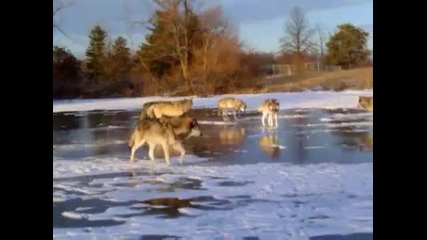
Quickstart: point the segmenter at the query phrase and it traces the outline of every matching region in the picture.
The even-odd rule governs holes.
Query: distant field
[[[369,89],[373,88],[373,67],[366,67],[357,69],[337,71],[333,72],[326,72],[312,75],[306,78],[300,79],[284,79],[282,80],[278,79],[271,84],[266,84],[265,88],[268,91],[301,91],[309,89],[318,88],[324,90],[334,90],[357,89],[357,90],[364,89]]]
[[[281,91],[286,92],[295,92],[313,89],[324,90],[331,90],[338,91],[350,89],[356,90],[371,89],[373,88],[373,67],[364,67],[366,68],[361,68],[349,70],[344,70],[331,72],[315,73],[309,75],[304,78],[296,79],[297,78],[292,79],[284,77],[267,80],[261,92],[277,92]]]

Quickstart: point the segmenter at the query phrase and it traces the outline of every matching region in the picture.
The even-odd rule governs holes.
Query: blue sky
[[[284,34],[284,24],[288,18],[289,11],[295,6],[303,8],[311,25],[320,24],[326,34],[333,33],[337,25],[347,22],[363,28],[371,34],[369,40],[368,47],[372,49],[373,23],[373,0],[208,0],[196,0],[196,8],[202,5],[218,3],[222,5],[225,15],[231,20],[237,28],[241,38],[248,47],[262,51],[277,52],[279,45],[279,40]],[[56,19],[68,36],[68,38],[58,33],[54,33],[53,40],[54,44],[67,47],[78,57],[83,57],[88,41],[88,33],[95,24],[101,24],[108,32],[110,36],[115,37],[121,35],[127,38],[132,47],[137,47],[144,39],[145,30],[142,26],[131,23],[148,18],[150,13],[153,9],[148,0],[71,0],[73,4],[59,13]]]

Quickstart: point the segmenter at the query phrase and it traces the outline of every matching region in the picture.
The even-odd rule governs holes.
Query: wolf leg
[[[276,113],[274,117],[275,119],[275,126],[278,127],[278,114]]]
[[[134,162],[135,160],[135,154],[138,148],[139,149],[145,142],[144,138],[143,140],[142,140],[134,145],[131,150],[131,154],[129,162]]]
[[[164,152],[164,156],[167,166],[170,166],[171,165],[170,161],[169,146],[166,142],[162,144],[163,150]]]
[[[156,160],[154,156],[154,151],[156,144],[151,143],[147,144],[149,145],[149,154],[148,152],[149,158],[150,158],[152,163],[155,163],[155,159]]]
[[[233,112],[234,120],[237,120],[236,112],[238,111],[234,110]]]
[[[228,121],[229,120],[228,115],[228,110],[224,109],[223,111],[222,109],[222,115],[223,121]]]
[[[180,157],[178,158],[181,165],[183,163],[184,157],[186,153],[185,150],[180,142],[178,143],[177,143],[173,145],[172,146],[174,150],[175,148],[175,150],[180,152]]]
[[[261,118],[262,122],[262,126],[265,126],[265,119],[267,115],[267,114],[263,112],[262,115],[262,120]]]
[[[272,128],[275,127],[275,117],[274,113],[270,113],[270,117],[271,121],[270,120],[270,125]]]

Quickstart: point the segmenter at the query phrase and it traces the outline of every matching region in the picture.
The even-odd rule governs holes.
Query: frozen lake
[[[326,109],[316,108],[291,108],[280,111],[278,129],[262,128],[260,114],[250,113],[239,116],[239,122],[225,126],[212,109],[193,109],[191,113],[198,120],[203,133],[202,137],[189,139],[184,143],[188,154],[181,167],[173,156],[171,168],[166,167],[162,157],[157,157],[157,165],[151,165],[147,155],[147,146],[137,151],[135,164],[128,163],[130,151],[127,145],[128,137],[138,118],[139,111],[129,110],[105,110],[82,112],[53,112],[53,235],[55,239],[67,238],[128,239],[331,239],[373,239],[373,114],[351,108]]]

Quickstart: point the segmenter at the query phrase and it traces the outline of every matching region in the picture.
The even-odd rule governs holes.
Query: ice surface
[[[215,108],[218,100],[224,97],[236,97],[246,102],[247,106],[247,110],[256,110],[257,106],[266,98],[276,98],[279,100],[281,109],[297,108],[357,108],[358,96],[370,96],[374,94],[372,90],[355,91],[353,90],[340,92],[324,91],[314,92],[310,91],[291,93],[275,93],[253,94],[233,94],[221,95],[205,98],[200,98],[194,97],[192,105],[196,108]],[[150,101],[167,100],[178,100],[186,97],[143,97],[141,98],[122,98],[112,99],[58,100],[53,101],[53,112],[87,111],[94,110],[132,110],[141,109],[143,104]]]

